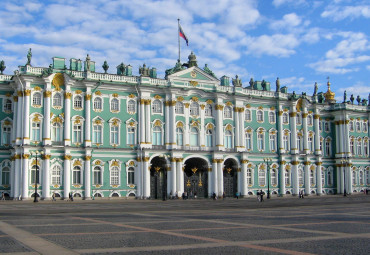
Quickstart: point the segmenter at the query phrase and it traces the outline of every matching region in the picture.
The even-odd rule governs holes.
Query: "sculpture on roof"
[[[215,74],[209,69],[207,64],[205,64],[205,67],[203,69],[205,72],[215,78],[216,78]]]
[[[0,69],[1,74],[2,76],[3,72],[6,68],[4,60],[3,59],[0,63]]]
[[[30,48],[27,54],[27,61],[26,65],[31,65],[32,54],[31,49],[32,48]]]
[[[279,77],[277,77],[276,82],[276,92],[280,92],[280,82]]]
[[[355,98],[354,97],[352,93],[350,98],[351,104],[353,104]]]
[[[47,76],[53,73],[53,67],[51,63],[48,68],[43,70],[42,73],[41,77],[42,76]]]
[[[358,95],[356,99],[356,100],[358,103],[358,105],[360,105],[361,99],[362,98]]]
[[[232,79],[232,83],[234,86],[235,87],[242,87],[242,80],[238,78],[238,74],[237,76],[236,74],[235,79]]]
[[[168,69],[165,71],[165,78],[167,78],[167,76],[168,76],[179,71],[183,70],[184,68],[181,63],[180,60],[177,60],[177,64],[176,62],[175,67]]]
[[[314,96],[316,96],[318,91],[318,86],[317,82],[315,82],[314,89],[313,97]]]
[[[87,54],[86,61],[86,71],[90,71],[90,58],[89,54]]]
[[[149,75],[149,68],[147,68],[145,62],[142,67],[139,67],[139,73],[141,76],[148,77]]]
[[[252,89],[253,89],[254,81],[254,80],[252,77],[249,82],[249,84],[251,88]]]
[[[345,89],[344,94],[344,99],[343,103],[345,103],[347,100],[347,93]]]
[[[109,70],[109,64],[108,66],[107,61],[103,61],[105,62],[103,63],[102,67],[105,73],[107,73],[108,68]]]
[[[120,62],[122,63],[118,65],[117,68],[119,72],[118,72],[120,75],[124,75],[125,73],[126,66],[125,66],[123,62]]]
[[[264,91],[266,91],[266,81],[263,79],[261,83],[262,89]]]

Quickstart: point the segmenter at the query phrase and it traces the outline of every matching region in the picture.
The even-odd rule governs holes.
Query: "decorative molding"
[[[64,160],[71,160],[72,158],[72,156],[70,155],[66,155],[68,154],[64,155]]]

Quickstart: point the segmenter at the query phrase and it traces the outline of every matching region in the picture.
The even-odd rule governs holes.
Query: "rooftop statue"
[[[4,60],[3,59],[0,63],[0,69],[1,74],[2,76],[3,72],[6,68]]]
[[[123,62],[118,66],[118,69],[121,75],[124,75],[125,73],[126,66],[125,66]]]
[[[276,92],[280,92],[280,82],[279,77],[277,77],[276,82]]]
[[[215,78],[216,78],[215,74],[209,69],[207,64],[205,64],[205,67],[203,69],[206,73],[214,77]]]
[[[232,83],[234,86],[235,87],[242,87],[242,80],[238,78],[238,74],[237,76],[236,74],[235,79],[232,79]]]
[[[165,75],[166,79],[167,77],[168,76],[179,71],[183,70],[184,68],[181,63],[180,60],[178,60],[174,67],[170,69],[168,69],[165,71]]]
[[[347,100],[347,93],[345,89],[344,94],[344,99],[343,103],[345,103]]]
[[[107,61],[103,61],[105,62],[103,63],[102,67],[105,73],[107,73],[108,68],[109,70],[109,64],[108,66]]]
[[[252,89],[253,89],[254,81],[254,80],[252,77],[249,82],[249,84],[251,88]]]
[[[142,67],[139,67],[139,74],[142,76],[148,77],[149,75],[149,68],[147,68],[145,62]]]
[[[318,86],[317,82],[315,82],[314,89],[313,97],[314,96],[316,96],[318,91]]]
[[[31,65],[32,54],[31,49],[32,48],[30,48],[27,55],[27,61],[26,65]]]
[[[262,89],[264,91],[268,90],[266,88],[266,81],[263,79],[261,83]]]
[[[356,99],[358,103],[358,105],[360,105],[361,99],[362,98],[358,95]]]
[[[86,71],[90,71],[90,58],[89,54],[87,54],[86,61]]]
[[[355,97],[354,99],[353,93],[350,98],[351,104],[353,104]]]

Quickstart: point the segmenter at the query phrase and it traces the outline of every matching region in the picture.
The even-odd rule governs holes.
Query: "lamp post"
[[[267,175],[268,179],[267,180],[268,188],[267,195],[267,199],[270,199],[270,191],[269,187],[270,179],[270,165],[272,161],[272,159],[270,158],[265,158],[263,159],[264,161],[267,165]]]
[[[36,151],[32,152],[31,151],[31,155],[35,155],[36,159],[36,161],[35,166],[36,164],[35,170],[34,181],[35,185],[34,200],[33,202],[38,202],[37,194],[38,182],[38,181],[40,174],[39,174],[40,172],[38,164],[38,155],[42,155],[44,153],[41,151],[42,152]]]
[[[343,174],[344,180],[344,192],[343,196],[347,196],[346,189],[346,167],[349,166],[349,161],[346,157],[345,159],[341,160],[341,162],[344,167],[343,173],[345,174]]]

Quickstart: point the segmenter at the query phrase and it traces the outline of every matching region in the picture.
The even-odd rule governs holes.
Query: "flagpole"
[[[180,24],[179,23],[180,19],[178,17],[178,55],[179,55],[178,59],[180,62]]]

